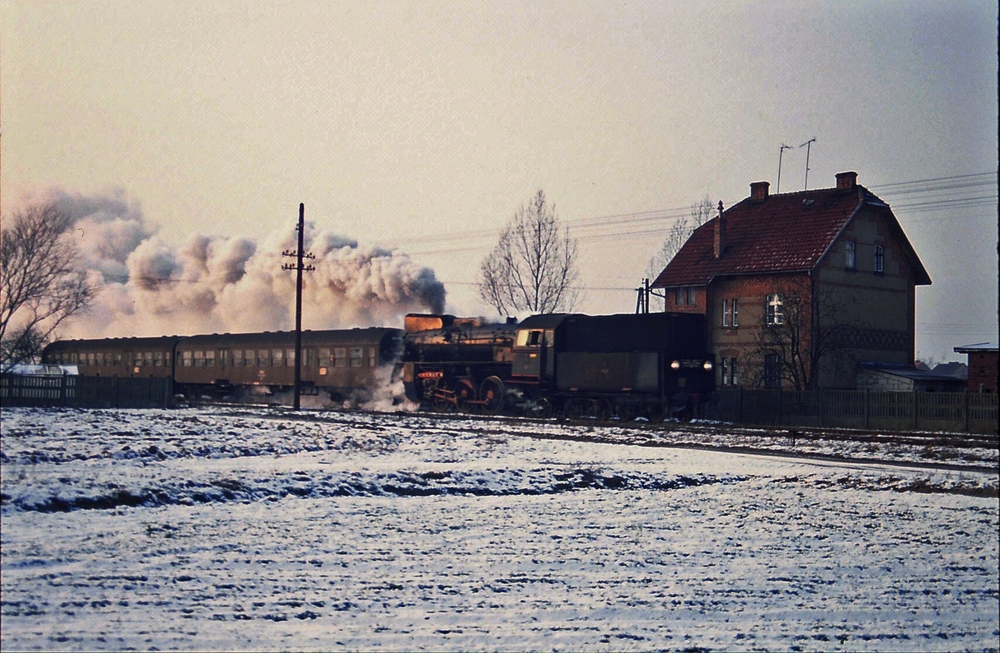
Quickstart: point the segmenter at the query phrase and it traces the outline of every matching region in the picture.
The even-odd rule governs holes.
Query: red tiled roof
[[[864,206],[884,211],[914,260],[918,285],[930,283],[929,278],[906,239],[887,204],[862,186],[849,189],[827,189],[772,195],[763,200],[746,199],[724,211],[725,227],[725,247],[721,258],[714,257],[714,234],[718,216],[698,228],[653,283],[653,288],[708,284],[716,276],[781,273],[811,270],[816,266],[858,210]]]

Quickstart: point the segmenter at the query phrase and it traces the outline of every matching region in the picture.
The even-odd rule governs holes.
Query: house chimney
[[[719,215],[714,228],[714,242],[713,247],[714,257],[717,259],[721,258],[725,247],[725,218],[723,214],[723,203],[720,199],[718,206]]]
[[[857,184],[857,173],[852,171],[848,172],[843,172],[836,174],[837,186],[835,187],[839,190],[853,190]]]
[[[761,181],[759,182],[754,182],[750,184],[751,194],[750,199],[753,201],[763,201],[767,199],[769,195],[769,182],[765,181]]]

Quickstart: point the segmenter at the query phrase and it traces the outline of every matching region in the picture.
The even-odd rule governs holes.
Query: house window
[[[769,354],[765,357],[764,366],[764,386],[770,388],[776,388],[780,387],[780,362],[778,354]]]
[[[675,305],[678,307],[685,305],[693,306],[696,305],[696,289],[692,286],[685,287],[679,287],[675,289]]]
[[[845,265],[846,269],[852,270],[856,269],[856,243],[853,241],[847,241],[845,251]]]
[[[735,386],[738,385],[738,373],[737,358],[734,357],[730,359],[730,373],[731,385]]]
[[[783,324],[783,302],[781,294],[776,293],[767,295],[765,310],[765,323],[769,326],[774,326]]]
[[[732,299],[723,299],[722,304],[722,327],[738,327],[738,300],[734,298]]]
[[[679,287],[675,289],[675,306],[682,306],[685,302],[685,289]]]
[[[696,305],[696,297],[695,288],[689,286],[687,289],[687,304],[691,306]]]
[[[727,358],[723,358],[721,368],[721,385],[725,386],[729,384],[729,362]]]
[[[730,304],[728,299],[722,299],[722,327],[729,327],[731,323],[731,319]],[[724,372],[723,377],[725,380],[725,364],[723,367]],[[725,384],[725,381],[722,382]]]
[[[880,245],[876,245],[875,250],[874,269],[875,273],[884,273],[884,268],[885,258],[884,247]]]

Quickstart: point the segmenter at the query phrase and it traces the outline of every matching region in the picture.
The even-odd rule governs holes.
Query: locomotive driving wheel
[[[480,388],[480,399],[484,414],[491,415],[496,415],[500,413],[504,406],[506,388],[503,382],[498,376],[490,376],[483,381]]]
[[[460,379],[456,384],[455,392],[456,404],[458,412],[469,413],[473,411],[478,399],[476,388],[472,380],[468,379]]]

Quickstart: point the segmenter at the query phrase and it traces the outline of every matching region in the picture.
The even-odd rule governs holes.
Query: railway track
[[[270,418],[339,423],[367,428],[371,419],[414,419],[435,422],[445,427],[452,425],[481,434],[655,447],[695,449],[734,453],[802,458],[834,462],[891,465],[929,469],[966,471],[980,473],[997,473],[1000,456],[1000,438],[996,435],[914,432],[894,432],[823,428],[757,427],[698,422],[666,422],[574,420],[425,412],[398,413],[357,410],[310,410],[295,412],[285,407],[251,407],[244,404],[213,404],[235,414],[260,417],[262,408]]]

